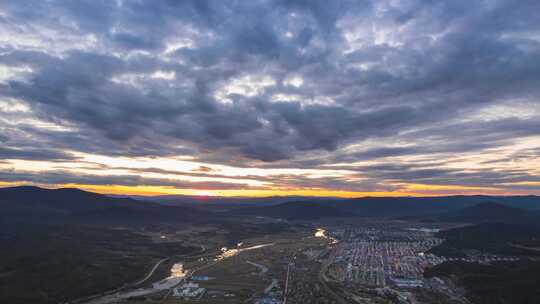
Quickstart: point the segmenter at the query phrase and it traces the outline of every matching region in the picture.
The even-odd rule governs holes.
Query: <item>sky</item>
[[[463,0],[441,1],[419,0],[365,0],[337,1],[316,0],[182,1],[127,0],[33,1],[0,1],[0,186],[31,184],[46,187],[77,187],[103,193],[154,195],[169,194],[244,196],[299,195],[340,197],[475,194],[540,194],[540,0]]]

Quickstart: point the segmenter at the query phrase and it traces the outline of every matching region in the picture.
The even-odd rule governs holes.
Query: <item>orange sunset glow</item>
[[[536,60],[538,56],[538,35],[510,22],[492,31],[486,29],[478,38],[465,29],[476,26],[475,17],[454,22],[420,13],[407,24],[397,12],[410,9],[409,4],[385,1],[372,5],[364,17],[348,10],[329,16],[299,6],[263,8],[261,20],[243,20],[258,26],[245,26],[227,10],[215,9],[213,18],[187,4],[161,10],[166,16],[153,18],[156,23],[141,25],[134,8],[125,10],[121,0],[104,11],[115,11],[117,17],[86,24],[74,16],[62,16],[61,10],[25,23],[17,22],[20,11],[10,6],[0,10],[7,23],[0,28],[0,185],[37,185],[49,188],[76,187],[107,194],[223,196],[326,196],[345,197],[378,196],[432,196],[466,194],[540,194],[540,135],[539,131],[540,111]],[[241,10],[260,12],[258,5],[246,3]],[[200,20],[221,20],[218,27]],[[189,12],[188,16],[175,16],[176,9]],[[283,16],[278,22],[271,14]]]

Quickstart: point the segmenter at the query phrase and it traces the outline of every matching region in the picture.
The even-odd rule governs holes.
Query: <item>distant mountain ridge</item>
[[[306,198],[290,200],[286,197],[266,198],[258,198],[253,200],[261,200],[261,204],[249,203],[250,198],[233,198],[218,204],[218,198],[213,198],[212,203],[158,203],[151,196],[145,201],[142,196],[135,199],[129,197],[109,196],[71,188],[53,189],[46,189],[30,186],[0,188],[0,221],[72,221],[94,223],[113,223],[189,222],[206,221],[231,216],[266,216],[287,219],[315,219],[331,217],[343,217],[420,218],[429,218],[439,221],[478,222],[482,219],[502,220],[507,222],[512,218],[534,222],[533,216],[540,215],[540,198],[535,196],[458,196],[436,197],[370,197],[350,199],[330,198]]]
[[[486,202],[497,202],[504,205],[509,205],[522,208],[540,210],[540,197],[535,195],[507,196],[469,195],[463,195],[424,197],[412,197],[408,196],[400,197],[370,197],[348,198],[326,197],[286,196],[260,197],[225,197],[203,196],[175,195],[163,195],[159,196],[122,196],[148,201],[152,201],[167,205],[203,204],[208,205],[216,204],[223,205],[276,205],[293,202],[332,203],[345,206],[350,204],[363,203],[369,205],[378,203],[393,204],[412,203],[406,207],[409,208],[416,203],[440,204],[441,205],[450,204],[454,207],[464,207]]]
[[[496,222],[529,225],[537,225],[540,219],[540,215],[532,211],[520,208],[512,207],[493,202],[487,202],[483,203],[461,209],[440,214],[435,218],[439,221],[448,222],[486,223],[484,222]]]
[[[209,205],[232,206],[248,206],[252,205],[259,206],[276,205],[289,202],[298,201],[324,202],[335,201],[340,201],[344,200],[343,198],[325,197],[288,196],[253,197],[231,197],[209,196],[174,195],[162,195],[158,196],[113,196],[116,197],[127,197],[139,200],[151,201],[166,205],[174,206],[191,205]]]
[[[511,219],[533,221],[540,215],[535,209],[527,209],[511,207],[511,202],[502,203],[484,202],[476,198],[471,200],[466,197],[452,197],[448,198],[371,198],[340,200],[331,202],[309,201],[294,201],[268,206],[253,206],[237,209],[231,213],[257,215],[275,217],[287,219],[299,219],[337,217],[364,217],[397,218],[414,220],[429,219],[438,221],[459,222],[479,222],[483,220],[511,222]],[[528,208],[534,207],[533,202],[528,202]]]
[[[293,201],[275,205],[257,207],[245,208],[235,211],[235,214],[246,215],[264,216],[273,217],[291,220],[306,220],[330,217],[341,217],[350,216],[350,214],[335,207],[331,203],[323,204],[319,204],[310,202],[302,201],[297,202]]]
[[[208,218],[210,214],[193,208],[165,206],[152,202],[139,201],[129,198],[117,198],[73,188],[47,189],[30,186],[19,186],[21,187],[0,188],[0,221],[9,222],[18,221],[67,223],[71,222],[95,224],[136,224],[156,222],[190,222]]]

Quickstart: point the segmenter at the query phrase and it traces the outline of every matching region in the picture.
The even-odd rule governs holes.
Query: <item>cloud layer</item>
[[[131,158],[139,173],[126,184],[159,185],[180,188],[203,188],[204,181],[184,181],[193,174],[179,168],[176,182],[168,175],[148,179],[138,159],[162,159],[190,161],[197,166],[227,166],[239,172],[228,177],[252,180],[246,186],[274,189],[327,189],[353,191],[409,191],[415,184],[445,186],[452,192],[456,186],[486,192],[538,191],[540,136],[540,40],[540,2],[532,0],[438,1],[226,1],[13,1],[0,4],[0,156],[3,160],[1,180],[43,183],[51,176],[51,183],[120,184],[124,173],[112,162],[98,164],[110,171],[109,176],[88,175],[81,169],[92,155],[113,158]],[[234,180],[215,185],[211,179],[221,178],[211,171],[204,173],[209,189],[241,189]],[[318,175],[315,170],[339,170],[330,177]],[[255,176],[241,169],[261,169]],[[272,174],[273,170],[292,170],[285,174]],[[70,173],[60,166],[70,166]]]

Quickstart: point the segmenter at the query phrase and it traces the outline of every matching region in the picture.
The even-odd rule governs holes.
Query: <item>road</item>
[[[343,304],[348,304],[349,302],[344,299],[333,290],[327,283],[329,279],[326,276],[326,271],[329,265],[329,264],[324,263],[319,273],[318,277],[320,282],[323,287],[338,303]]]
[[[100,304],[113,303],[119,300],[124,298],[148,294],[154,293],[160,291],[159,289],[149,288],[143,289],[139,289],[128,291],[123,291],[129,288],[132,288],[141,284],[147,281],[161,264],[172,257],[167,257],[157,262],[146,276],[140,280],[134,283],[124,285],[118,288],[105,292],[95,295],[75,300],[68,302],[74,304],[82,303],[89,304]],[[185,259],[190,258],[197,258],[204,255],[207,248],[203,245],[198,245],[202,248],[199,252],[194,255],[185,255],[181,257]]]
[[[196,273],[213,266],[224,260],[237,255],[244,251],[246,251],[258,249],[266,247],[275,245],[275,243],[268,243],[264,244],[256,245],[250,247],[239,249],[233,249],[232,252],[229,249],[229,254],[223,253],[220,255],[213,261],[205,265],[200,266],[188,272],[188,273],[185,278],[189,278],[191,277]],[[162,302],[165,302],[170,295],[172,289],[170,289],[168,293],[163,297]]]
[[[287,268],[287,272],[286,276],[284,292],[283,293],[284,297],[283,300],[283,304],[286,304],[288,299],[288,288],[289,284],[290,268],[291,263],[288,263]]]
[[[165,290],[169,290],[162,300],[166,300],[170,294],[171,290],[182,282],[184,280],[176,280],[179,278],[167,278],[153,284],[153,286],[148,288],[141,288],[128,291],[123,291],[128,287],[134,287],[149,279],[162,262],[168,258],[158,261],[151,270],[145,277],[134,284],[132,284],[104,293],[80,300],[76,303],[97,304],[104,304],[115,303],[119,301],[127,299],[131,297],[140,296],[156,293]],[[199,267],[187,273],[184,278],[189,278],[197,272],[212,266],[227,258],[238,254],[243,251],[252,250],[274,245],[274,243],[266,243],[268,244],[263,244],[235,250],[232,254],[223,256],[208,264]],[[201,246],[201,252],[196,255],[185,256],[182,258],[195,258],[203,256],[206,249],[204,246]]]
[[[268,272],[268,267],[264,266],[265,265],[260,264],[247,260],[246,259],[246,263],[247,263],[254,266],[258,268],[260,272],[258,273],[261,275],[267,272]]]
[[[170,258],[166,258],[162,259],[156,263],[148,274],[142,279],[137,282],[134,283],[135,286],[139,285],[143,283],[150,278],[155,271],[159,266],[162,263],[169,259]]]
[[[335,251],[333,250],[329,253],[328,257],[323,263],[319,272],[318,277],[319,280],[324,289],[340,304],[348,304],[349,302],[347,301],[341,296],[337,293],[329,286],[328,287],[328,282],[331,281],[326,275],[327,270],[328,268],[332,263],[335,257]]]
[[[138,281],[130,284],[126,284],[122,286],[115,289],[104,292],[103,293],[71,301],[68,303],[91,303],[95,300],[100,298],[101,297],[106,297],[110,295],[118,294],[119,293],[125,289],[130,287],[134,287],[139,285],[143,283],[150,278],[155,271],[159,266],[162,263],[169,259],[170,258],[164,258],[160,260],[159,260],[146,275],[145,277]]]

